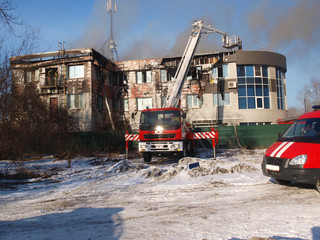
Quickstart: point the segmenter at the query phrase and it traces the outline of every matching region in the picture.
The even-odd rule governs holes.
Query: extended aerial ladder
[[[126,142],[126,149],[128,154],[128,141],[139,141],[139,150],[142,154],[145,162],[151,162],[152,156],[175,155],[183,157],[193,154],[194,139],[212,139],[212,143],[214,150],[215,157],[215,146],[218,139],[218,132],[212,128],[210,132],[205,132],[193,133],[189,125],[186,121],[186,116],[180,106],[181,91],[191,65],[200,38],[203,33],[218,33],[222,35],[223,48],[231,49],[235,47],[242,48],[242,44],[240,38],[236,36],[231,38],[224,32],[207,25],[203,25],[203,21],[197,21],[193,23],[193,29],[174,77],[169,91],[162,108],[149,108],[141,111],[139,129],[139,134],[131,134],[127,133],[125,138]]]
[[[201,36],[204,32],[206,34],[213,33],[217,33],[222,35],[222,43],[224,48],[231,49],[237,47],[240,51],[242,48],[242,43],[239,37],[235,36],[229,37],[227,33],[212,27],[209,25],[204,25],[202,21],[195,21],[192,25],[193,29],[182,57],[174,77],[172,80],[173,84],[171,88],[168,92],[168,94],[162,107],[164,108],[173,107],[178,107],[180,104],[181,90],[188,73],[191,64],[197,47]]]

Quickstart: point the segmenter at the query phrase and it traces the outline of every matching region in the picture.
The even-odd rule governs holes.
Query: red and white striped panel
[[[213,132],[202,132],[194,133],[193,135],[195,140],[196,139],[214,139],[216,134],[216,133],[212,131]]]
[[[139,134],[125,134],[125,141],[139,141]]]

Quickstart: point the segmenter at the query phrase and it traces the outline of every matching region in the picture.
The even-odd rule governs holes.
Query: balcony
[[[56,75],[54,76],[45,76],[45,85],[40,86],[42,94],[58,94],[61,89],[66,88],[66,78],[64,81],[63,75]]]

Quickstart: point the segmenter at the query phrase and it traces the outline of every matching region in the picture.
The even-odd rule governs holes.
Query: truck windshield
[[[162,126],[164,130],[175,130],[180,128],[181,126],[180,110],[160,110],[158,111],[149,111],[143,112],[141,113],[140,124],[140,129],[143,130],[153,130],[158,126]]]
[[[320,143],[320,118],[312,118],[308,119],[302,119],[298,120],[289,127],[279,140],[282,141],[290,141],[305,142]]]

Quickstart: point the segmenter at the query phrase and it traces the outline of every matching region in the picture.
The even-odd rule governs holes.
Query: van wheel
[[[320,176],[318,176],[317,181],[315,184],[315,187],[318,192],[320,192]]]
[[[143,153],[143,156],[144,162],[148,163],[151,162],[152,156],[150,153]]]
[[[275,179],[275,182],[281,185],[286,185],[286,186],[290,185],[291,181],[279,179]]]

